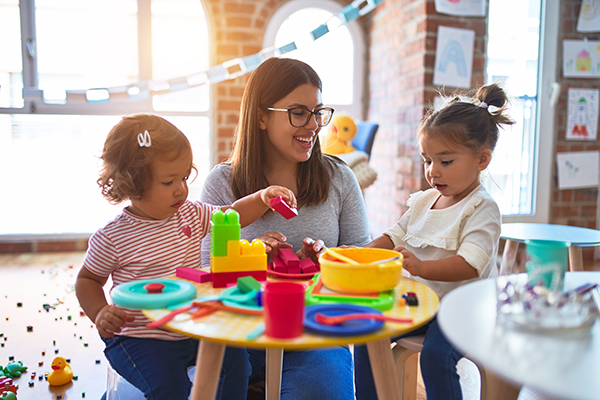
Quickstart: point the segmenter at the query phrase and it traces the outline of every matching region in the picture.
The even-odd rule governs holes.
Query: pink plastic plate
[[[267,271],[268,273],[278,277],[284,278],[297,279],[308,279],[314,276],[315,274],[320,273],[320,267],[318,264],[316,265],[317,271],[313,273],[308,273],[294,274],[277,272],[273,270],[273,266],[272,263],[268,263],[267,266]]]

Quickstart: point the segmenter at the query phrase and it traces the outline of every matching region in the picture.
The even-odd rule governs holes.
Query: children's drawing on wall
[[[582,32],[596,32],[600,31],[600,0],[583,0],[581,5],[579,17],[577,27],[577,31]]]
[[[438,27],[436,54],[435,66],[433,80],[434,85],[455,87],[460,88],[471,88],[471,80],[475,32],[471,30],[467,30],[441,26]]]
[[[435,0],[435,6],[438,13],[461,16],[486,16],[486,0]]]
[[[600,91],[596,89],[569,89],[568,98],[568,114],[566,136],[566,140],[596,140],[597,136],[599,105],[599,95]]]
[[[597,187],[599,183],[600,152],[581,152],[557,153],[558,185],[560,190],[567,189]]]
[[[583,41],[565,40],[563,43],[563,73],[564,77],[600,77],[600,41]]]

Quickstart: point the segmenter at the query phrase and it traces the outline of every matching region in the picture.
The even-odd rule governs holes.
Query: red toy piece
[[[266,281],[267,270],[262,271],[250,271],[228,272],[213,272],[212,275],[213,288],[222,288],[227,287],[227,284],[232,283],[237,283],[237,279],[241,277],[250,276],[254,278],[258,281]]]
[[[282,196],[279,196],[270,200],[270,207],[280,214],[285,218],[289,220],[290,219],[298,215],[297,209],[289,206],[285,201]]]
[[[283,273],[287,273],[288,272],[288,268],[278,255],[274,255],[272,260],[273,270],[277,272]]]
[[[317,268],[315,264],[309,257],[306,258],[300,261],[300,267],[302,271],[302,273],[314,273],[318,272]]]
[[[300,266],[300,262],[298,256],[290,249],[288,248],[278,249],[278,255],[281,260],[285,264],[288,269],[293,268],[299,268]],[[287,271],[291,273],[293,272],[289,271]]]
[[[186,267],[176,269],[176,276],[185,279],[200,283],[209,282],[212,280],[212,274],[208,272],[197,269],[190,268]]]

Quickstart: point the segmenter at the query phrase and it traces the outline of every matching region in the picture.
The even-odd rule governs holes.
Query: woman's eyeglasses
[[[334,111],[334,109],[329,107],[324,107],[313,111],[311,111],[305,108],[292,108],[288,109],[268,108],[266,109],[273,111],[283,111],[288,113],[289,121],[292,126],[297,128],[304,127],[309,122],[311,117],[314,116],[316,122],[319,127],[323,127],[327,125],[331,122]]]

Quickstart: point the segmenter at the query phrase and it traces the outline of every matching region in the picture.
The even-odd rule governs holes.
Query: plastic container
[[[526,251],[527,257],[526,268],[528,277],[530,284],[535,285],[539,283],[550,290],[557,291],[563,291],[564,279],[568,263],[568,249],[571,244],[567,242],[540,240],[526,240]]]
[[[268,282],[265,286],[263,298],[265,333],[269,337],[286,339],[300,336],[303,332],[303,328],[305,301],[305,288],[302,284],[290,282]]]
[[[337,253],[359,263],[353,264],[341,261],[326,253],[319,258],[322,282],[328,288],[335,291],[346,293],[370,293],[388,291],[392,289],[399,283],[401,278],[403,257],[400,253],[392,250],[368,248],[332,248]]]

